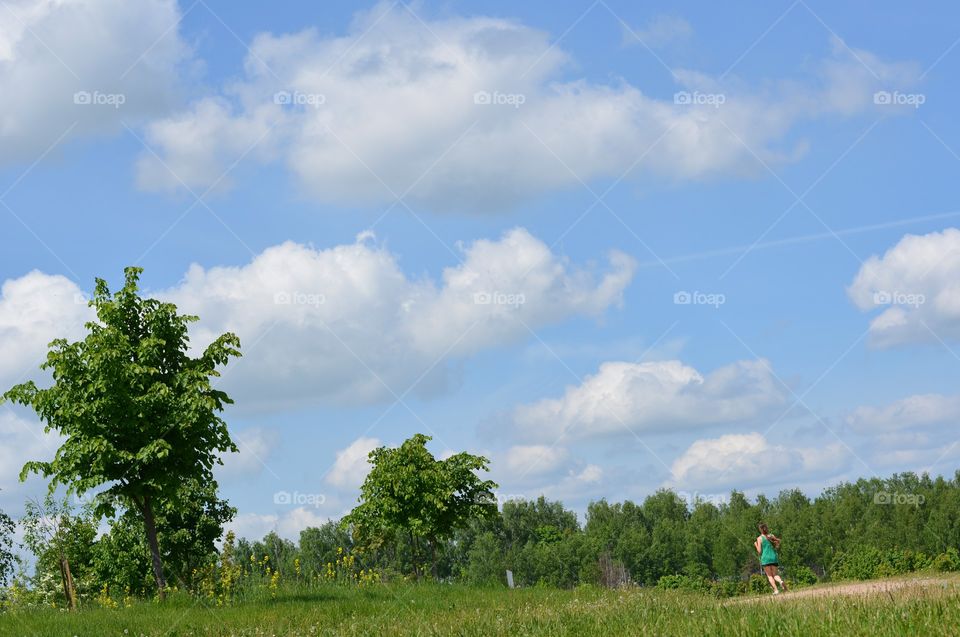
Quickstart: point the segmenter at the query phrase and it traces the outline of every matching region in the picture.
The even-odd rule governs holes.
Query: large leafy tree
[[[236,510],[217,496],[217,482],[201,484],[193,480],[186,480],[174,504],[167,498],[155,510],[158,541],[166,577],[176,581],[186,589],[194,585],[194,571],[215,561],[217,554],[216,543],[223,535],[223,526],[235,516]],[[122,590],[129,588],[131,592],[142,594],[151,591],[151,553],[145,538],[143,518],[136,509],[127,509],[110,523],[110,531],[98,542],[96,568],[101,581]]]
[[[4,394],[5,399],[32,407],[45,424],[45,431],[55,430],[65,439],[51,462],[28,461],[21,474],[21,479],[34,472],[51,477],[51,491],[59,484],[78,494],[106,486],[97,496],[97,515],[112,515],[117,507],[134,508],[142,516],[158,593],[164,597],[165,579],[157,537],[156,510],[183,504],[184,490],[179,487],[187,480],[211,484],[213,466],[220,461],[220,453],[237,450],[219,413],[231,401],[227,394],[213,387],[211,380],[231,357],[239,356],[239,339],[232,333],[223,334],[206,347],[199,357],[190,357],[188,327],[198,317],[179,314],[175,305],[139,295],[138,283],[142,268],[126,268],[124,287],[112,295],[105,280],[97,279],[92,304],[98,320],[87,323],[88,336],[75,343],[60,338],[52,342],[43,368],[52,371],[53,386],[41,390],[32,381],[15,386]]]
[[[435,577],[437,574],[437,546],[473,518],[497,516],[497,509],[493,493],[497,485],[489,480],[482,480],[475,472],[488,470],[488,459],[463,452],[439,461],[425,447],[431,437],[417,433],[397,448],[380,447],[371,452],[368,459],[372,467],[361,488],[360,504],[342,521],[351,527],[360,546],[378,547],[387,539],[401,533],[408,535],[414,551],[413,567],[417,578],[421,576],[421,543],[426,542]]]

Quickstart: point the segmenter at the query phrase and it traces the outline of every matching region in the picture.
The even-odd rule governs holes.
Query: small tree
[[[57,579],[67,605],[72,611],[77,608],[79,600],[75,580],[83,580],[91,562],[97,530],[92,512],[88,509],[75,516],[68,498],[59,501],[49,492],[44,501],[28,500],[25,506],[25,514],[21,522],[24,532],[24,545],[37,557],[35,586],[46,594],[54,592],[45,585],[52,585]]]
[[[436,550],[438,543],[450,537],[455,529],[462,527],[473,517],[495,517],[497,509],[492,491],[498,486],[493,482],[481,480],[475,472],[480,470],[488,471],[488,459],[463,452],[439,462],[425,447],[431,437],[417,433],[397,448],[380,447],[371,452],[368,459],[372,467],[361,488],[360,503],[342,522],[351,526],[358,543],[370,547],[378,547],[393,533],[403,533],[409,536],[414,554],[413,566],[417,579],[421,577],[421,541],[427,542],[434,577],[438,576]]]
[[[22,481],[32,472],[52,476],[51,491],[60,483],[77,495],[108,484],[97,497],[97,515],[112,515],[117,507],[134,508],[141,514],[152,559],[152,568],[159,596],[164,598],[165,580],[158,540],[155,513],[158,507],[179,505],[183,492],[180,486],[190,478],[202,484],[213,482],[212,469],[221,452],[237,450],[219,413],[232,400],[223,392],[212,387],[211,378],[219,376],[217,369],[239,354],[239,339],[230,332],[219,337],[197,358],[188,357],[188,325],[198,317],[178,314],[174,304],[139,297],[138,284],[142,268],[125,268],[125,285],[112,296],[105,281],[98,278],[91,306],[95,308],[98,320],[87,324],[88,335],[81,341],[71,343],[62,338],[52,342],[43,369],[52,370],[54,385],[40,390],[32,381],[14,386],[2,398],[32,407],[45,424],[45,431],[54,430],[66,438],[51,462],[27,462],[21,473]]]
[[[0,586],[5,585],[13,571],[16,559],[13,550],[13,533],[15,528],[15,524],[11,518],[2,511],[0,511]]]

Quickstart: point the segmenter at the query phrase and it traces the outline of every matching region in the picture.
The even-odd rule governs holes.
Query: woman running
[[[778,583],[784,592],[787,587],[778,573],[778,558],[777,549],[779,549],[781,543],[780,539],[769,532],[768,526],[764,523],[760,521],[758,528],[760,534],[756,539],[754,544],[760,558],[761,567],[774,591],[775,596],[781,592],[777,585]]]

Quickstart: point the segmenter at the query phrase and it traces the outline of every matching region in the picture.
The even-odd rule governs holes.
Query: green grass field
[[[778,598],[763,597],[722,600],[688,593],[645,589],[607,590],[481,589],[455,585],[382,585],[361,589],[334,586],[300,592],[293,590],[279,591],[276,597],[219,608],[205,606],[185,597],[169,599],[165,605],[143,602],[117,609],[86,608],[74,614],[47,608],[0,613],[0,635],[57,637],[62,636],[160,636],[415,635],[853,635],[956,635],[960,624],[960,579],[952,578],[861,595],[843,595],[843,586],[823,587],[820,595],[789,593]]]

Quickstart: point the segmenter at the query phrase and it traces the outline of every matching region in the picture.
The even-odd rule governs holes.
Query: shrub
[[[660,577],[657,583],[657,588],[668,590],[683,590],[704,593],[711,591],[711,582],[703,578],[689,576],[687,575],[677,574],[675,575],[665,575]]]
[[[834,560],[831,569],[831,576],[836,579],[850,579],[865,580],[874,577],[877,570],[884,561],[884,556],[880,550],[871,546],[859,546],[852,550],[838,554]]]
[[[790,570],[789,583],[795,586],[807,586],[817,583],[818,579],[813,570],[806,566],[802,565],[791,569]]]
[[[771,588],[766,576],[757,574],[752,574],[750,577],[748,586],[751,593],[760,594],[770,592]]]
[[[960,570],[960,555],[956,548],[951,547],[945,552],[940,554],[933,560],[932,565],[935,570],[943,572]]]
[[[746,593],[747,587],[745,582],[729,579],[715,581],[710,583],[710,592],[716,597],[720,598],[731,597]]]

